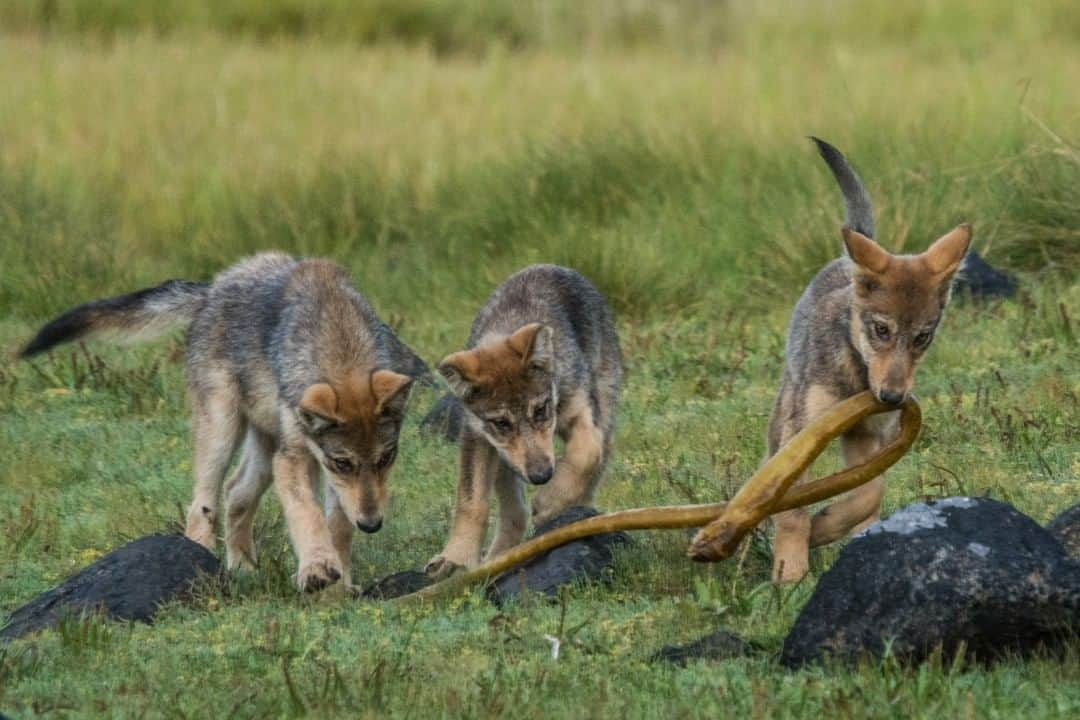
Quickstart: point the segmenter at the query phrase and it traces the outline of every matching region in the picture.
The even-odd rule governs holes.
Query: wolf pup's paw
[[[466,570],[465,566],[447,559],[444,555],[440,554],[431,559],[424,568],[424,572],[430,577],[436,581],[448,578],[460,571]]]
[[[305,592],[313,592],[321,590],[339,580],[343,574],[339,558],[332,552],[326,553],[315,553],[313,557],[302,561],[297,574],[298,588]]]

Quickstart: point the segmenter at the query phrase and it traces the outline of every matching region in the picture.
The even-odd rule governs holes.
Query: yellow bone
[[[568,524],[514,547],[476,568],[397,599],[398,603],[422,602],[453,594],[471,585],[486,582],[515,567],[555,548],[584,537],[615,531],[704,527],[692,541],[689,551],[691,558],[702,560],[719,560],[729,557],[744,536],[771,514],[812,504],[850,490],[878,476],[905,454],[921,429],[921,409],[913,398],[900,405],[900,430],[896,438],[867,462],[793,488],[794,481],[823,451],[831,441],[871,415],[898,409],[879,402],[867,391],[836,404],[793,438],[760,468],[729,503],[641,508],[609,513]]]

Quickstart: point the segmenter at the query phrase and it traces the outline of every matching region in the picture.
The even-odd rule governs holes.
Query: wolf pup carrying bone
[[[447,575],[459,567],[472,568],[479,564],[487,526],[490,494],[493,488],[500,507],[496,527],[487,555],[492,558],[521,541],[528,518],[520,480],[543,486],[532,501],[533,522],[539,525],[573,505],[590,505],[609,456],[622,374],[620,349],[611,313],[599,291],[577,272],[552,265],[534,265],[514,274],[494,291],[473,322],[467,350],[448,355],[437,368],[463,406],[460,446],[460,475],[451,533],[444,550],[428,563],[426,571],[435,576]],[[554,439],[556,434],[565,442],[564,454],[556,464]]]
[[[971,225],[963,224],[946,234],[919,255],[892,255],[875,242],[871,201],[861,182],[841,153],[829,144],[813,138],[844,194],[847,218],[842,232],[847,256],[830,263],[815,276],[796,305],[789,332],[783,378],[768,429],[768,452],[770,456],[828,407],[868,388],[881,402],[899,405],[912,391],[915,368],[930,345],[950,295],[951,282],[965,256],[972,237]],[[775,515],[773,581],[798,582],[808,571],[808,547],[828,544],[877,520],[884,486],[880,475],[812,516],[803,508]],[[841,438],[846,465],[860,465],[896,434],[897,412],[870,417]]]
[[[226,488],[225,525],[228,565],[232,567],[254,565],[253,517],[260,498],[272,480],[282,504],[299,562],[297,581],[302,590],[316,590],[343,578],[350,583],[350,551],[354,527],[373,534],[381,527],[387,503],[386,479],[396,457],[398,437],[413,377],[425,371],[423,363],[382,323],[366,300],[351,285],[346,271],[326,260],[297,260],[282,254],[265,253],[246,259],[219,274],[211,285],[174,280],[139,292],[92,302],[71,309],[45,325],[21,353],[23,358],[104,330],[132,338],[154,336],[179,323],[189,323],[186,360],[194,447],[194,499],[187,515],[186,537],[212,549],[215,543],[214,526],[223,479],[234,453],[243,439],[243,458]],[[318,504],[316,482],[320,464],[327,470],[326,514]]]

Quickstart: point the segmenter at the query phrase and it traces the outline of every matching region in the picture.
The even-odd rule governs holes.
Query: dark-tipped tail
[[[845,225],[869,238],[873,238],[875,233],[872,204],[869,196],[858,175],[848,163],[843,154],[836,148],[824,140],[811,136],[810,138],[816,145],[819,153],[829,167],[843,194],[846,210]]]
[[[129,340],[141,340],[156,337],[178,325],[189,323],[205,299],[209,285],[181,280],[170,280],[158,286],[119,296],[89,302],[66,311],[43,326],[18,355],[23,359],[49,350],[60,344],[73,341],[104,331],[114,332]]]

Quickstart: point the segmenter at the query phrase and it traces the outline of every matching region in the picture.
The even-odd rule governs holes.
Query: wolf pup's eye
[[[875,335],[879,340],[886,341],[890,339],[891,332],[887,324],[875,321],[873,324],[873,331]]]
[[[351,474],[354,470],[354,465],[352,461],[346,458],[333,458],[331,462],[335,471],[340,474]]]
[[[551,408],[551,403],[550,399],[547,399],[535,408],[533,414],[534,422],[539,423],[545,422],[549,419]]]
[[[487,420],[487,423],[490,429],[497,434],[502,434],[509,433],[512,429],[512,425],[509,420],[499,417],[501,418],[492,418]]]
[[[395,460],[398,447],[394,446],[384,452],[379,458],[376,463],[376,469],[384,469],[390,466]]]
[[[918,348],[924,348],[928,346],[932,340],[933,334],[930,332],[921,332],[914,337],[914,345]]]

